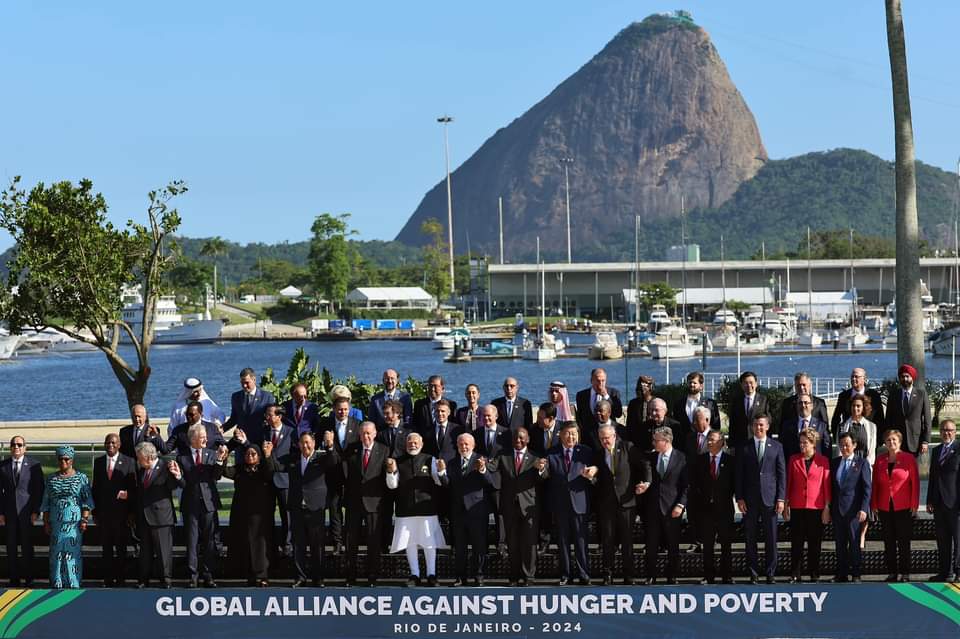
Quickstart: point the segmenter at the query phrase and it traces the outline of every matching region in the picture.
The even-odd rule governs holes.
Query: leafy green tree
[[[200,251],[201,256],[213,258],[213,279],[214,309],[218,302],[217,257],[226,254],[228,249],[227,244],[221,237],[217,236],[205,241]]]
[[[447,243],[444,237],[444,228],[436,218],[429,218],[421,224],[421,233],[429,238],[429,243],[422,248],[424,274],[426,281],[426,290],[436,297],[438,304],[437,309],[439,313],[439,302],[447,296],[450,286],[450,279],[448,265]]]
[[[0,298],[0,316],[7,321],[13,333],[28,327],[48,327],[97,347],[103,352],[125,392],[129,405],[142,403],[151,372],[149,354],[154,335],[154,320],[163,274],[173,266],[178,254],[176,244],[168,240],[181,223],[177,209],[169,207],[171,200],[188,189],[182,181],[171,182],[163,189],[148,193],[147,225],[129,221],[125,230],[116,229],[106,218],[107,204],[102,195],[93,191],[92,181],[84,179],[77,185],[65,180],[46,186],[41,182],[28,193],[20,188],[18,176],[0,196],[0,224],[17,243],[17,252],[9,267]],[[143,323],[137,332],[122,317],[121,288],[139,283],[144,301]],[[133,343],[136,362],[128,361],[119,348],[122,334]]]
[[[182,256],[169,270],[164,273],[163,280],[165,288],[176,292],[191,302],[196,302],[202,305],[206,294],[206,287],[212,276],[214,266]]]
[[[311,228],[313,235],[310,246],[309,263],[313,283],[316,293],[329,299],[331,303],[341,304],[347,292],[351,273],[351,259],[349,246],[346,238],[355,233],[348,228],[347,220],[351,216],[347,213],[337,216],[322,214],[317,216]]]
[[[642,284],[638,287],[639,293],[639,303],[642,308],[649,310],[656,304],[660,304],[671,310],[671,312],[675,312],[676,308],[676,296],[679,290],[669,286],[666,282],[655,282],[651,283]]]

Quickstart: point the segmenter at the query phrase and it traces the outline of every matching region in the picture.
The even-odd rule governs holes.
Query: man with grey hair
[[[139,560],[139,575],[138,588],[148,587],[155,558],[161,569],[162,588],[172,588],[173,527],[176,521],[173,499],[173,492],[184,485],[182,474],[176,462],[160,463],[156,447],[148,442],[141,442],[135,447],[138,469],[136,475],[137,496],[135,509],[138,535],[141,541]]]
[[[207,427],[201,423],[193,423],[187,430],[190,446],[189,453],[178,455],[176,463],[181,471],[183,488],[180,503],[186,534],[187,562],[189,582],[187,587],[196,588],[201,578],[207,588],[217,587],[213,575],[215,570],[217,553],[215,541],[216,521],[221,503],[217,483],[223,472],[223,465],[228,453],[225,446],[215,453],[207,448]]]
[[[480,410],[481,426],[472,433],[477,454],[488,459],[496,459],[511,447],[511,435],[513,431],[508,427],[501,424],[498,419],[499,410],[495,404],[487,404]],[[490,512],[494,515],[497,531],[497,549],[501,556],[505,555],[508,551],[506,540],[506,533],[499,505],[500,493],[498,489],[492,489],[487,492]]]
[[[679,550],[680,526],[687,502],[688,484],[686,458],[682,452],[673,448],[673,432],[670,427],[661,426],[654,429],[652,435],[654,451],[648,458],[652,469],[652,481],[648,486],[638,485],[635,492],[645,495],[646,555],[645,562],[646,586],[655,583],[657,572],[657,555],[662,539],[667,547],[668,556],[666,570],[667,584],[676,584],[679,573]]]
[[[642,425],[639,433],[632,433],[632,443],[645,452],[653,450],[653,440],[652,435],[655,430],[665,427],[670,429],[672,433],[677,434],[681,432],[679,424],[677,421],[667,416],[667,404],[662,398],[654,398],[648,404],[648,418]],[[682,439],[677,435],[678,440]]]
[[[478,586],[483,585],[487,554],[487,533],[489,526],[490,502],[488,496],[494,487],[494,471],[487,469],[487,459],[476,452],[474,436],[463,432],[457,439],[458,454],[450,462],[445,471],[438,473],[442,483],[449,487],[451,523],[454,543],[454,557],[456,580],[453,586],[465,586],[469,578]],[[468,567],[468,544],[471,551]]]
[[[794,394],[784,399],[781,406],[780,424],[771,424],[771,433],[781,437],[787,427],[795,427],[800,411],[798,403],[801,395],[809,395],[812,403],[811,414],[814,419],[825,424],[830,424],[825,400],[813,394],[812,380],[809,374],[805,372],[797,372],[794,377]]]

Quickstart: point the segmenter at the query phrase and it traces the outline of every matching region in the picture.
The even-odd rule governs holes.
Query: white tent
[[[294,299],[299,297],[303,294],[301,290],[292,285],[290,285],[280,291],[279,294],[284,297]]]
[[[360,308],[407,309],[422,309],[431,310],[436,307],[436,300],[421,287],[360,287],[349,292],[345,298],[345,303],[351,306]]]

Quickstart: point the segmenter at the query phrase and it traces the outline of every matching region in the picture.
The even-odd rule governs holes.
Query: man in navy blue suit
[[[671,427],[659,427],[652,432],[654,451],[648,458],[652,471],[652,483],[638,483],[637,490],[644,494],[644,518],[646,529],[646,586],[655,583],[657,556],[662,539],[667,547],[668,556],[666,575],[668,584],[676,584],[680,567],[679,554],[680,525],[686,508],[688,493],[688,478],[686,456],[672,446],[673,434]]]
[[[939,562],[939,570],[930,580],[950,582],[954,581],[960,571],[960,482],[957,477],[960,473],[960,447],[956,441],[957,426],[952,420],[945,420],[940,423],[941,444],[932,450],[930,461],[930,471],[927,498],[927,512],[934,514]]]
[[[378,430],[382,430],[385,424],[384,409],[385,403],[389,400],[395,400],[400,402],[403,408],[401,421],[404,428],[409,428],[413,413],[413,403],[409,393],[404,392],[399,389],[399,376],[396,370],[388,369],[382,374],[383,389],[372,396],[368,410],[368,419],[376,425]]]
[[[26,444],[24,438],[18,435],[12,438],[10,442],[11,457],[0,463],[0,503],[2,507],[0,514],[0,524],[5,525],[6,537],[8,572],[11,587],[19,586],[22,578],[28,588],[32,585],[32,566],[34,551],[31,534],[33,526],[38,517],[45,485],[40,461],[26,457]],[[17,545],[22,550],[22,555],[17,554]]]
[[[272,454],[275,459],[284,460],[296,452],[299,434],[294,427],[284,422],[287,417],[283,408],[275,404],[269,404],[265,410],[265,424],[262,438],[264,442],[271,441],[273,448]],[[278,536],[275,528],[275,546],[283,556],[291,556],[293,551],[288,505],[289,474],[278,469],[274,472],[272,480],[274,497],[279,513],[281,524]]]
[[[861,579],[861,563],[860,530],[870,511],[870,505],[872,485],[872,471],[866,456],[856,455],[856,441],[850,431],[840,434],[838,442],[840,456],[831,460],[830,474],[831,480],[831,493],[830,514],[834,528],[836,544],[837,566],[836,582],[843,583],[852,578],[853,582],[859,583]]]
[[[828,424],[813,415],[815,398],[808,394],[804,393],[798,395],[796,399],[796,416],[791,420],[782,422],[781,430],[779,434],[779,442],[783,448],[784,459],[788,461],[793,455],[800,452],[799,433],[805,428],[811,428],[817,431],[819,438],[818,452],[829,459],[832,455],[832,447]]]
[[[291,390],[291,399],[283,403],[283,423],[295,429],[295,437],[299,437],[302,432],[316,430],[316,426],[319,420],[318,405],[308,399],[306,386],[302,383],[297,383]]]
[[[768,584],[775,583],[775,574],[777,562],[777,520],[784,510],[785,499],[786,473],[782,445],[767,436],[770,427],[768,415],[760,415],[753,419],[754,436],[746,441],[736,455],[737,470],[735,478],[737,506],[743,516],[746,536],[746,553],[752,583],[759,583],[758,540],[759,527],[763,526],[766,563],[764,573]]]
[[[589,585],[588,565],[586,548],[587,524],[590,507],[590,489],[599,469],[593,464],[594,452],[586,446],[579,444],[579,432],[576,422],[567,422],[562,425],[560,435],[561,446],[552,450],[548,455],[548,470],[547,487],[548,499],[555,518],[557,534],[561,586],[569,584],[572,579],[569,551],[570,543],[574,545],[578,581],[581,586]]]
[[[264,421],[264,411],[267,405],[276,403],[274,396],[268,391],[257,388],[255,371],[251,368],[244,368],[240,374],[241,390],[234,392],[231,397],[231,415],[223,425],[224,433],[237,425],[245,432],[250,443],[261,444],[262,428]]]
[[[176,457],[183,479],[183,490],[180,500],[181,510],[187,538],[188,587],[195,588],[201,578],[207,588],[217,587],[214,577],[217,554],[215,540],[216,520],[221,503],[216,483],[222,475],[224,462],[228,453],[225,447],[218,454],[207,448],[207,431],[203,424],[195,423],[189,426],[187,433],[190,442],[188,450]]]

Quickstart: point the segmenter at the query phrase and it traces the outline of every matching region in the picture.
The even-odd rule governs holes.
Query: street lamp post
[[[446,181],[448,212],[448,239],[449,261],[450,289],[451,296],[455,293],[455,287],[454,256],[453,235],[451,176],[450,169],[448,136],[447,125],[453,122],[453,117],[446,115],[437,118],[437,122],[443,124],[444,138]]]
[[[560,160],[564,167],[565,187],[566,215],[567,249],[567,255],[568,263],[572,263],[571,236],[570,205],[569,176],[569,166],[574,162],[574,158],[570,157],[562,157]]]

